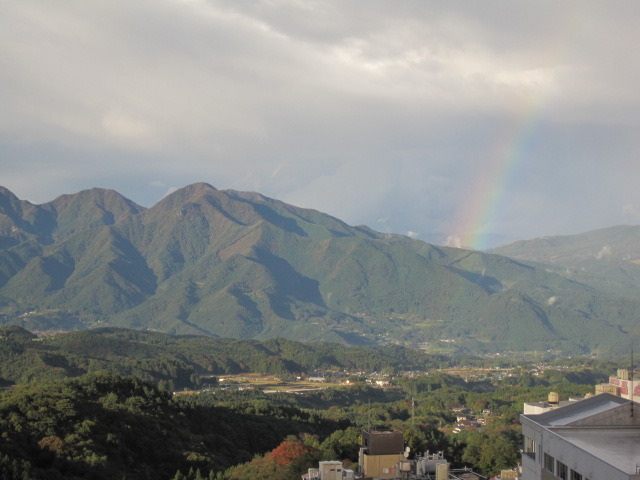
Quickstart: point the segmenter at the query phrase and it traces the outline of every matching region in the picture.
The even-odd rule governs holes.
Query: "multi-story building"
[[[598,385],[596,387],[596,393],[609,393],[620,396],[624,398],[633,400],[640,399],[640,381],[633,379],[628,369],[618,369],[617,374],[614,376],[609,377],[609,383]]]
[[[402,432],[386,430],[379,431],[375,430],[367,430],[362,432],[361,441],[360,457],[359,462],[362,469],[362,473],[367,477],[380,478],[392,478],[396,477],[397,471],[396,467],[398,463],[405,459],[404,454],[405,450],[403,436]]]
[[[523,480],[640,480],[640,406],[634,402],[608,393],[603,393],[551,409],[543,413],[521,415],[522,430],[524,438],[522,461]]]

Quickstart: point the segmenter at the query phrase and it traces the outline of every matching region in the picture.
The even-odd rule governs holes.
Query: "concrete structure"
[[[306,474],[302,475],[302,480],[355,480],[359,478],[363,480],[393,479],[400,480],[485,480],[487,479],[467,468],[459,469],[451,469],[449,462],[444,458],[443,451],[432,455],[428,452],[422,455],[417,455],[411,460],[400,454],[383,454],[387,446],[394,442],[393,438],[400,432],[387,432],[386,436],[378,435],[386,432],[362,432],[368,435],[368,439],[378,444],[373,446],[377,454],[367,456],[365,460],[363,452],[364,446],[361,450],[361,462],[368,464],[369,472],[357,477],[353,470],[343,468],[340,461],[320,461],[318,469],[310,468]],[[394,465],[383,466],[391,457],[400,458]],[[520,478],[516,476],[509,475],[504,477],[496,477],[492,480]],[[375,441],[379,439],[381,443]]]
[[[596,385],[596,393],[606,392],[621,396],[622,397],[628,399],[640,399],[640,380],[632,380],[629,370],[625,369],[617,369],[617,376],[610,376],[608,384]]]
[[[558,394],[554,392],[550,392],[547,401],[528,403],[524,403],[524,415],[534,415],[541,414],[560,407],[565,406],[578,400],[576,399],[560,400]]]
[[[515,470],[502,470],[499,476],[491,479],[494,480],[516,480],[521,478],[520,473],[519,471]]]
[[[341,461],[320,461],[319,464],[319,476],[320,480],[342,480],[343,476],[343,467]]]
[[[375,478],[397,478],[397,467],[398,463],[404,460],[404,446],[403,433],[398,431],[382,430],[384,431],[368,430],[362,432],[360,454],[359,462],[364,476]]]
[[[600,384],[595,386],[595,392],[596,394],[605,393],[609,393],[617,396],[621,396],[620,391],[621,390],[619,386],[614,385],[607,383],[605,384]],[[610,377],[610,381],[612,377]]]
[[[640,407],[635,403],[614,395],[604,393],[552,409],[542,414],[522,414],[521,419],[524,442],[522,461],[523,480],[640,480]]]

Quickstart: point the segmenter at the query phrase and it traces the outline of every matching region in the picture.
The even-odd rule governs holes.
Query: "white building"
[[[605,392],[615,394],[627,399],[635,400],[640,399],[640,381],[633,379],[628,369],[618,369],[616,376],[611,376],[609,379],[609,383],[596,386],[596,393]]]
[[[524,415],[541,414],[560,407],[565,406],[580,399],[576,399],[560,400],[558,394],[554,392],[550,392],[549,396],[547,401],[536,402],[530,403],[524,403]]]
[[[640,480],[640,405],[614,395],[603,393],[553,409],[544,413],[521,415],[524,444],[522,459],[523,480]]]
[[[321,461],[319,464],[319,476],[320,480],[342,480],[343,476],[343,467],[341,461]]]

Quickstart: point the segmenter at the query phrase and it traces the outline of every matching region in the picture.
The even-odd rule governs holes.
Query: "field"
[[[314,381],[307,379],[298,378],[285,380],[277,376],[255,373],[245,373],[234,375],[225,375],[218,378],[218,385],[211,388],[240,390],[251,389],[257,389],[261,390],[265,393],[296,393],[325,389],[340,386],[346,386],[350,385],[349,380],[339,381],[328,379],[324,381]],[[186,390],[178,393],[183,394],[195,393],[194,391]]]

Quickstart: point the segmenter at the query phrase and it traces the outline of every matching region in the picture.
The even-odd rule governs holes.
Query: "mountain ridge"
[[[20,200],[6,189],[0,190],[0,322],[53,327],[62,325],[67,329],[109,325],[174,333],[257,339],[280,337],[296,340],[325,340],[352,344],[403,343],[435,349],[452,348],[485,351],[552,349],[583,353],[611,350],[621,337],[640,333],[631,316],[640,307],[637,300],[563,274],[560,270],[518,258],[434,245],[403,236],[379,233],[364,226],[352,227],[336,218],[311,209],[299,208],[257,193],[218,189],[206,183],[195,183],[171,193],[150,208],[141,207],[112,190],[94,189],[63,196],[39,206]]]
[[[512,258],[516,260],[544,266],[569,278],[613,294],[629,298],[636,298],[640,284],[640,226],[628,225],[618,225],[573,235],[553,236],[521,241],[493,249],[492,252]]]

